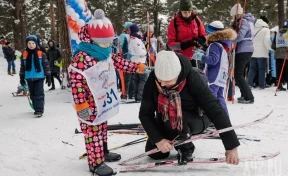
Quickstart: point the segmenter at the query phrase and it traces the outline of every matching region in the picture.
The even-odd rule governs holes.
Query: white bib
[[[88,122],[80,118],[78,119],[83,122],[90,125],[96,125],[100,124],[117,115],[119,111],[120,97],[118,96],[116,80],[116,75],[112,59],[110,57],[104,61],[100,61],[92,67],[82,72],[82,71],[75,68],[70,65],[69,68],[79,73],[85,77],[90,90],[92,94],[97,107],[97,116],[93,123]]]
[[[226,51],[222,45],[218,43],[215,44],[218,44],[223,50],[223,51],[221,55],[220,66],[217,76],[214,82],[210,83],[209,84],[209,85],[213,85],[213,84],[218,86],[221,87],[226,87],[226,83],[228,78],[228,70],[229,66],[228,55]],[[209,55],[209,50],[211,45],[210,45],[207,50],[207,55]]]
[[[282,35],[279,31],[276,36],[276,48],[284,47],[288,47],[288,34],[287,32],[283,34]]]

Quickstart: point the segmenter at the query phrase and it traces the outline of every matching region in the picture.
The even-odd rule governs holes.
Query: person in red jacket
[[[192,67],[196,67],[196,62],[192,59],[194,47],[198,47],[199,45],[203,45],[206,41],[206,37],[205,39],[206,34],[204,26],[202,22],[196,14],[193,9],[194,8],[191,0],[180,0],[180,6],[179,10],[180,10],[170,22],[169,26],[168,27],[168,46],[170,49],[182,54],[191,60]]]

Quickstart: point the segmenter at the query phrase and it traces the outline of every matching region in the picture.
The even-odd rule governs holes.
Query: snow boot
[[[107,166],[104,162],[99,165],[95,167],[91,166],[89,166],[90,171],[93,175],[98,176],[111,176],[116,174],[111,167]]]
[[[13,75],[11,71],[8,71],[8,75],[14,76]]]
[[[16,74],[16,72],[17,71],[13,70],[12,74]]]
[[[105,161],[108,162],[115,162],[120,160],[121,159],[121,155],[116,153],[113,153],[108,151],[108,153],[105,153],[104,158],[105,156]]]
[[[34,115],[39,118],[43,116],[43,112],[35,112]]]
[[[239,101],[240,100],[244,100],[244,97],[238,97],[237,100]]]
[[[195,149],[195,147],[193,143],[193,147],[187,150],[179,149],[178,150],[177,158],[178,160],[178,164],[181,165],[186,165],[188,162],[193,161],[193,157],[192,155]]]
[[[253,104],[254,103],[254,99],[252,100],[248,100],[242,99],[244,100],[238,100],[238,103],[241,104]]]
[[[53,87],[49,89],[50,90],[48,91],[55,90],[55,87]]]

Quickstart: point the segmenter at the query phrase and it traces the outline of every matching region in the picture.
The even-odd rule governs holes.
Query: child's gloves
[[[23,79],[21,79],[20,82],[21,86],[23,86],[23,88],[26,84],[25,80]]]
[[[143,74],[144,74],[147,68],[147,66],[145,64],[141,63],[138,65],[137,71],[136,69],[136,73]]]
[[[202,60],[202,56],[205,54],[203,50],[197,49],[198,50],[194,50],[194,54],[192,58],[192,59],[196,60],[200,60],[201,61]]]

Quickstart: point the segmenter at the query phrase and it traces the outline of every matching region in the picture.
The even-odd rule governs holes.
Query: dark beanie
[[[269,21],[266,16],[261,16],[260,19],[261,19],[268,24],[269,24]]]
[[[179,10],[182,11],[192,11],[193,9],[193,4],[191,0],[180,0],[180,5]]]
[[[130,26],[130,33],[135,33],[139,32],[139,26],[138,28],[137,24],[134,24]]]
[[[26,41],[26,45],[27,45],[29,41],[34,41],[37,46],[38,44],[38,38],[34,35],[29,35],[28,37],[27,35]]]

